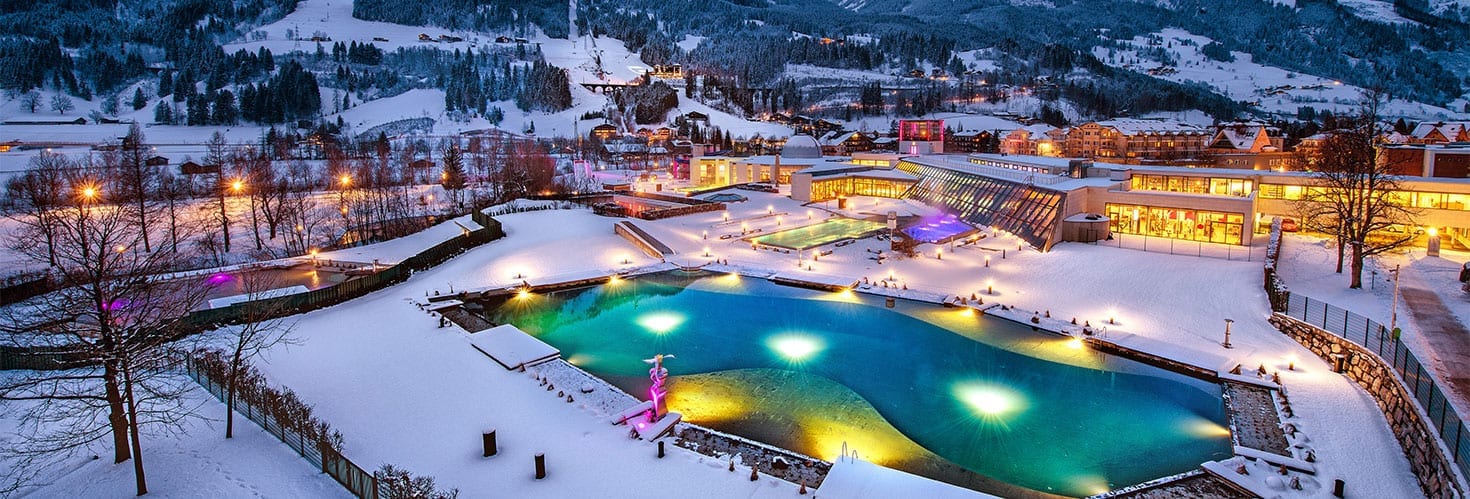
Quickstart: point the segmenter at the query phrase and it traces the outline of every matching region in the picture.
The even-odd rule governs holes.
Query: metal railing
[[[1295,293],[1285,292],[1287,308],[1279,313],[1331,333],[1358,345],[1374,353],[1397,374],[1413,397],[1428,416],[1431,424],[1449,450],[1453,461],[1463,475],[1470,475],[1470,431],[1466,431],[1464,420],[1450,404],[1438,382],[1434,380],[1429,370],[1414,355],[1398,336],[1380,323],[1326,302]]]

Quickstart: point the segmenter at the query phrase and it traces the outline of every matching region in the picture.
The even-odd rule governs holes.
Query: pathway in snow
[[[1458,399],[1462,408],[1470,398],[1470,332],[1455,316],[1436,293],[1416,287],[1401,287],[1400,295],[1410,311],[1424,341],[1432,352],[1425,359],[1432,366],[1438,378],[1446,382],[1449,393],[1445,395]]]

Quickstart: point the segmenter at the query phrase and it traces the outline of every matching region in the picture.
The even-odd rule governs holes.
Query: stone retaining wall
[[[1445,448],[1429,423],[1425,414],[1391,368],[1371,352],[1338,336],[1287,316],[1274,314],[1269,320],[1278,329],[1332,365],[1340,354],[1345,359],[1345,376],[1359,384],[1374,398],[1387,420],[1391,429],[1404,451],[1424,493],[1431,498],[1454,498],[1463,496],[1464,492]]]

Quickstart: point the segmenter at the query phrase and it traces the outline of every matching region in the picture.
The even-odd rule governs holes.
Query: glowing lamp
[[[90,186],[87,186],[82,189],[81,193],[84,198],[90,200],[96,197],[99,191],[94,187]]]
[[[231,186],[232,190],[238,192],[242,190],[244,186],[244,181],[237,179],[231,182]]]
[[[788,334],[774,337],[768,341],[768,345],[775,353],[792,362],[799,362],[807,360],[822,350],[823,346],[819,339],[809,336],[794,334]]]
[[[657,335],[662,335],[670,332],[685,321],[685,317],[679,314],[668,312],[652,312],[639,317],[635,322],[649,331]]]
[[[997,386],[986,384],[967,384],[956,387],[955,392],[956,398],[978,416],[985,418],[997,418],[1018,411],[1022,405],[1019,396],[1007,389]]]
[[[1429,227],[1431,228],[1428,228],[1427,233],[1429,237],[1437,237],[1438,233],[1437,228],[1433,227]]]

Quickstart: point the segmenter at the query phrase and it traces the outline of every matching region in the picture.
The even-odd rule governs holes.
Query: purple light
[[[216,286],[222,284],[231,280],[233,276],[227,273],[218,273],[209,277],[206,281],[207,285]]]
[[[923,218],[918,224],[902,230],[909,236],[922,242],[932,243],[942,241],[973,230],[971,226],[960,220],[954,214],[942,214]]]

